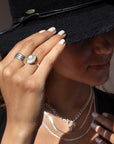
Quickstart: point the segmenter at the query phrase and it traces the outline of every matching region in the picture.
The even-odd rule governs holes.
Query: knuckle
[[[52,40],[56,40],[56,44],[61,38],[61,35],[55,34],[57,35],[55,35],[52,37],[51,38]]]
[[[23,41],[19,41],[21,42],[17,42],[14,47],[22,48],[23,46]]]
[[[44,56],[45,52],[44,48],[43,50],[42,47],[40,47],[36,49],[35,52],[36,54],[37,52],[37,55],[41,57]]]
[[[39,40],[46,39],[47,39],[51,36],[50,35],[47,31],[45,34],[40,34],[39,36]]]
[[[10,67],[6,67],[6,69],[5,67],[3,71],[3,75],[4,79],[6,77],[11,77],[12,73],[12,71]]]
[[[35,41],[32,39],[28,40],[24,43],[25,48],[26,46],[29,47],[35,47]]]
[[[24,88],[26,91],[33,92],[37,90],[37,89],[36,85],[34,81],[33,82],[29,80],[25,82],[24,83]]]
[[[50,43],[46,43],[42,44],[42,47],[40,47],[44,50],[46,50],[50,48]]]
[[[23,79],[20,75],[16,74],[12,77],[12,82],[17,85],[22,85],[23,81]]]
[[[41,91],[42,91],[43,87],[43,83],[39,80],[40,81],[36,81],[36,78],[35,80],[31,79],[27,80],[26,80],[24,84],[24,88],[26,92],[27,91],[30,93],[37,92],[37,93]]]
[[[25,39],[21,41],[16,44],[15,47],[21,48],[26,47],[34,47],[35,45],[35,43],[32,39],[26,40]]]

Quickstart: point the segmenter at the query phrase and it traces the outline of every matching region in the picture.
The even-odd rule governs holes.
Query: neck
[[[57,111],[61,115],[66,117],[66,114],[68,117],[69,113],[71,117],[71,110],[72,112],[72,116],[74,116],[80,109],[85,103],[87,100],[89,96],[90,90],[90,86],[86,84],[81,83],[76,81],[74,81],[70,79],[68,79],[57,73],[53,70],[52,70],[47,81],[45,95],[46,93],[46,99],[47,103],[48,103],[54,106],[54,107]]]

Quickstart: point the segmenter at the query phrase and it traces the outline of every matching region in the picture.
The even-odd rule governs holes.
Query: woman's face
[[[110,32],[100,35],[91,39],[86,40],[73,44],[66,46],[64,50],[55,63],[54,68],[56,71],[57,72],[67,78],[70,79],[84,83],[91,85],[99,85],[104,83],[109,77],[109,73],[110,61],[112,56],[114,45],[114,31],[110,31]]]

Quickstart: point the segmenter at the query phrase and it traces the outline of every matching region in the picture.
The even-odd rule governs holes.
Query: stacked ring
[[[15,58],[19,60],[24,61],[25,60],[25,56],[23,54],[19,53],[17,53],[14,58]]]
[[[29,56],[28,57],[26,60],[27,63],[30,64],[37,64],[37,60],[36,62],[37,58],[35,54],[33,54]],[[14,58],[18,59],[19,60],[24,61],[25,60],[25,56],[23,54],[19,53],[17,53]]]

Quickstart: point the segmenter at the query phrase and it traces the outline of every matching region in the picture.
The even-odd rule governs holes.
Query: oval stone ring
[[[36,64],[37,63],[36,60],[37,58],[35,54],[31,54],[33,55],[28,56],[27,61],[28,64]]]

